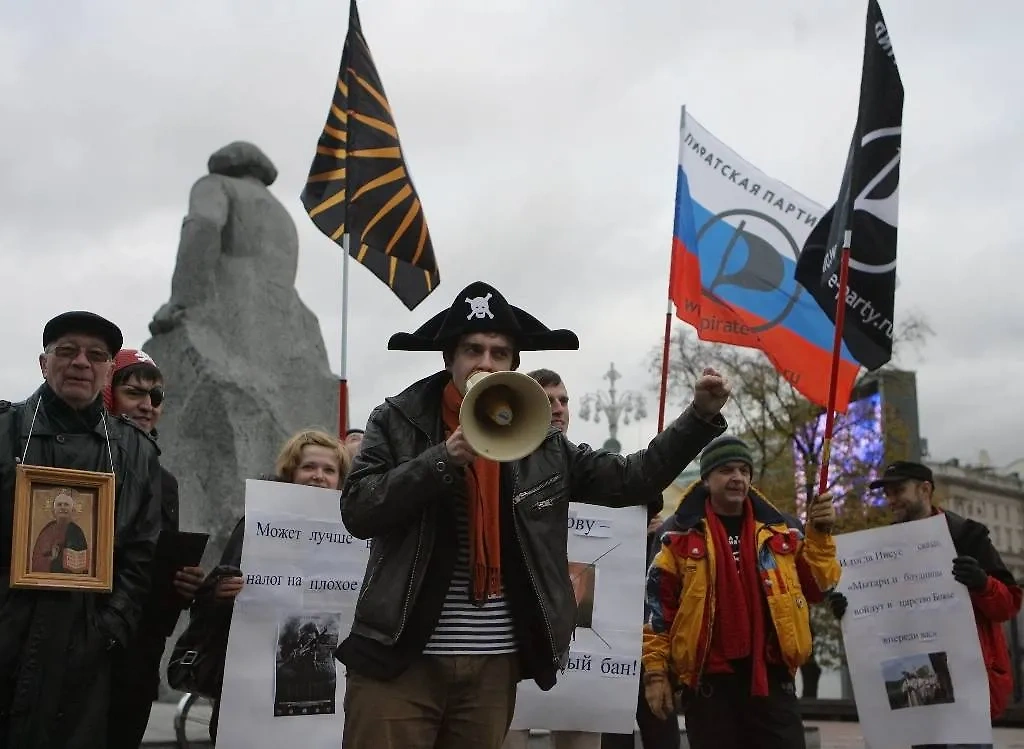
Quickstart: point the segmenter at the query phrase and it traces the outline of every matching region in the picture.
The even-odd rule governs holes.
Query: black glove
[[[975,558],[968,556],[959,556],[953,560],[953,566],[952,573],[955,580],[962,584],[971,591],[979,591],[984,589],[987,584],[988,575]]]
[[[841,620],[847,610],[848,604],[848,599],[841,593],[837,592],[833,592],[829,594],[827,601],[832,613],[836,620]]]
[[[105,607],[96,612],[96,627],[106,643],[105,647],[108,651],[120,646],[123,647],[129,638],[128,633],[128,626],[122,615],[116,609]]]

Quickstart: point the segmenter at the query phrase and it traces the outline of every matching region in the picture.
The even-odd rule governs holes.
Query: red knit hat
[[[114,366],[112,374],[112,379],[119,371],[128,367],[140,364],[147,364],[155,368],[159,373],[159,368],[151,357],[144,351],[132,349],[121,349],[114,358]],[[106,409],[111,412],[113,406],[113,399],[112,388],[109,383],[103,390],[103,398]]]

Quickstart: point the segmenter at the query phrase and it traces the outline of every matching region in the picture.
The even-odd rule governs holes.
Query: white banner
[[[543,693],[532,680],[520,683],[512,729],[582,730],[590,732],[634,733],[642,640],[644,584],[646,571],[646,509],[641,507],[614,509],[572,502],[569,507],[569,532],[567,548],[570,575],[578,602],[578,622],[567,671],[559,674],[556,687]]]
[[[235,603],[228,644],[217,743],[226,747],[281,747],[300,741],[303,749],[338,749],[343,730],[344,667],[334,659],[334,650],[351,629],[355,603],[368,558],[368,545],[347,532],[340,520],[340,492],[286,483],[247,480],[246,484],[244,541],[241,565],[246,581]]]
[[[842,621],[843,637],[863,736],[869,749],[912,749],[916,747],[962,745],[975,747],[992,746],[988,685],[970,599],[966,588],[952,578],[951,569],[956,554],[944,517],[936,517],[837,536],[838,557],[843,568],[839,589],[848,598],[848,607]]]

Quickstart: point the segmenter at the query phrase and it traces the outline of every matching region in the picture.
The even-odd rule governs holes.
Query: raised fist
[[[693,407],[702,418],[711,419],[718,415],[730,397],[731,388],[727,380],[713,368],[708,367],[704,369],[694,388]]]

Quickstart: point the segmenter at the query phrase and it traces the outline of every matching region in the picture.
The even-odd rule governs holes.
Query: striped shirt
[[[438,622],[424,649],[424,653],[430,655],[467,655],[513,653],[517,651],[516,639],[511,611],[505,595],[489,599],[480,607],[472,603],[470,593],[469,536],[468,509],[464,501],[456,501],[456,521],[458,540],[458,551],[453,573]]]

